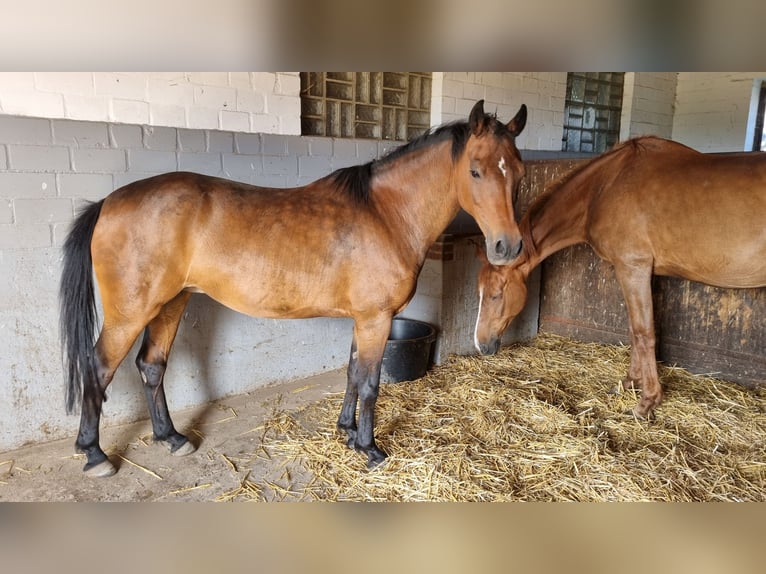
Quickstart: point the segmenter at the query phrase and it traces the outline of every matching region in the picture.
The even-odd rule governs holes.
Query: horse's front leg
[[[356,413],[358,398],[358,387],[356,378],[351,374],[357,372],[358,353],[355,336],[352,341],[347,372],[347,385],[341,410],[337,423],[337,428],[341,431],[347,433],[347,446],[352,449],[356,441],[357,431]]]
[[[348,422],[347,417],[355,406],[358,396],[359,406],[358,427],[355,432],[348,426],[344,427],[349,433],[349,447],[353,437],[353,447],[358,451],[366,453],[368,457],[368,467],[372,468],[382,462],[387,456],[376,444],[374,439],[375,407],[378,395],[382,359],[391,326],[391,317],[387,316],[364,322],[356,321],[354,331],[354,342],[348,368],[348,386],[339,424]],[[356,391],[351,390],[355,385]]]
[[[631,340],[631,360],[627,379],[622,383],[625,388],[638,388],[641,392],[641,398],[634,410],[635,414],[643,418],[649,418],[662,401],[663,393],[657,371],[652,293],[651,289],[652,263],[643,262],[639,264],[623,265],[615,265],[616,276],[621,286],[627,307]]]

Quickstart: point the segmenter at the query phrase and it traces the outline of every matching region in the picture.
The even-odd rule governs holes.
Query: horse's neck
[[[382,168],[374,177],[376,205],[381,217],[387,221],[390,229],[399,231],[411,249],[423,259],[428,249],[457,214],[460,207],[452,181],[453,163],[450,150],[451,142],[442,142],[413,152]]]
[[[586,241],[587,213],[591,198],[599,183],[582,171],[563,183],[549,195],[541,209],[530,211],[522,222],[522,228],[527,233],[531,233],[533,247],[527,252],[530,270],[550,255],[566,247]]]

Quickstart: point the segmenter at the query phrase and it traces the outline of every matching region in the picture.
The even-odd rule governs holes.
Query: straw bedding
[[[266,425],[261,450],[253,455],[284,468],[279,479],[261,483],[253,471],[241,487],[221,499],[415,501],[766,501],[766,420],[764,387],[752,389],[706,376],[694,376],[681,369],[661,366],[660,373],[666,396],[653,421],[638,420],[630,413],[638,398],[635,392],[610,393],[627,371],[630,351],[627,347],[582,343],[543,333],[530,342],[505,348],[495,357],[454,357],[415,382],[382,385],[377,407],[376,438],[390,458],[381,466],[368,471],[365,457],[348,448],[335,426],[343,394],[334,394],[295,413],[276,409]]]

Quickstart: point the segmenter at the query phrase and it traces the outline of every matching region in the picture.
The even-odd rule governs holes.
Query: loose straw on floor
[[[639,398],[636,392],[609,393],[627,373],[630,350],[626,347],[581,343],[553,335],[540,335],[530,343],[513,345],[492,357],[453,357],[418,381],[382,385],[377,407],[376,435],[379,445],[391,456],[379,469],[367,470],[365,457],[345,447],[345,438],[334,429],[343,396],[338,393],[295,412],[278,411],[266,422],[261,453],[298,472],[287,473],[302,478],[291,483],[262,484],[251,474],[247,487],[224,499],[268,499],[267,493],[278,491],[275,498],[299,500],[433,501],[766,501],[766,388],[752,389],[709,377],[692,375],[680,368],[660,367],[665,399],[652,421],[638,420],[629,413]]]

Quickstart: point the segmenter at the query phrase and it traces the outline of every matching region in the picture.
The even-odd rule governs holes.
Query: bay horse
[[[526,124],[526,105],[506,125],[484,111],[482,99],[473,106],[467,121],[445,124],[367,164],[340,169],[302,188],[270,189],[192,173],[172,172],[128,184],[96,203],[88,204],[75,220],[63,246],[63,269],[60,284],[60,327],[66,377],[66,403],[69,413],[81,401],[81,418],[75,448],[86,455],[85,474],[105,477],[117,471],[99,445],[99,424],[105,393],[116,370],[143,330],[143,340],[136,359],[150,413],[154,440],[165,444],[175,456],[189,454],[197,448],[173,427],[162,385],[167,361],[185,306],[193,293],[204,293],[229,308],[253,316],[269,318],[351,317],[354,324],[345,395],[337,426],[348,435],[347,445],[367,455],[370,468],[387,457],[374,441],[374,414],[383,352],[394,315],[403,310],[412,297],[428,249],[462,208],[475,218],[485,236],[488,261],[501,265],[509,263],[521,251],[521,236],[514,218],[512,199],[525,172],[515,140]],[[94,292],[93,271],[102,300],[102,326],[96,341],[97,309]]]
[[[521,255],[505,268],[493,265],[485,256],[478,280],[480,307],[475,330],[475,345],[481,354],[497,353],[502,333],[524,307],[527,295],[526,281],[531,271],[552,253],[574,244],[588,243],[598,256],[612,265],[627,307],[631,347],[630,366],[622,387],[640,389],[641,398],[633,413],[648,419],[664,397],[657,370],[651,280],[652,274],[673,276],[723,288],[750,288],[766,286],[766,153],[704,154],[676,142],[650,136],[624,142],[567,175],[534,201],[519,223],[524,245]]]

